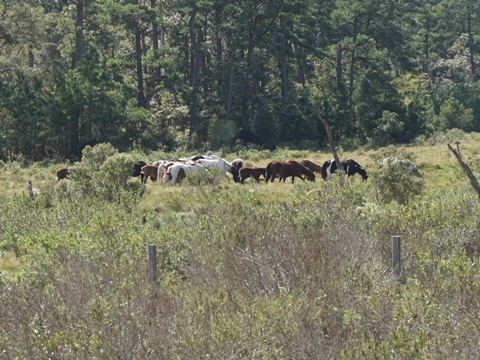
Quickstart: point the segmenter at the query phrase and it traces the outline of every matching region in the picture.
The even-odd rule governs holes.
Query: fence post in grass
[[[391,237],[392,245],[392,266],[393,274],[397,276],[399,276],[401,272],[401,237],[397,235]]]
[[[31,180],[28,180],[28,184],[27,187],[29,191],[30,196],[33,198],[34,196],[33,189],[33,185]]]
[[[156,283],[157,279],[157,270],[156,265],[157,267],[156,254],[156,245],[152,244],[148,244],[148,253],[149,257],[148,264],[148,270],[149,280],[152,285]]]

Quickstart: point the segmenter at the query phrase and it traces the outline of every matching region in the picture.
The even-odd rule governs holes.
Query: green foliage
[[[89,167],[93,172],[98,171],[108,158],[118,153],[118,150],[114,148],[111,144],[107,143],[101,143],[103,144],[98,144],[92,147],[88,145],[83,149],[82,154],[82,159],[81,164],[85,167]]]
[[[195,186],[208,185],[218,185],[223,178],[224,180],[224,174],[220,172],[219,168],[213,167],[209,167],[207,168],[201,168],[196,171],[192,171],[187,174],[185,179],[182,182],[182,184]]]
[[[439,115],[441,123],[441,129],[448,129],[457,128],[466,131],[473,130],[473,114],[472,109],[466,109],[459,101],[455,99],[450,98],[442,104]]]
[[[449,191],[430,191],[427,196],[419,195],[402,205],[397,202],[375,202],[374,174],[366,181],[346,181],[342,188],[334,181],[240,186],[221,178],[221,185],[205,182],[174,187],[164,187],[127,180],[133,155],[116,152],[108,145],[86,150],[85,165],[94,159],[100,163],[90,180],[92,194],[86,194],[77,181],[47,182],[34,197],[24,194],[0,199],[0,316],[5,326],[0,327],[0,347],[8,357],[42,357],[46,351],[60,357],[118,357],[127,356],[147,358],[153,353],[161,357],[201,358],[207,356],[227,359],[234,353],[241,357],[285,358],[292,354],[297,358],[347,358],[384,356],[431,357],[441,352],[449,357],[469,357],[477,351],[471,340],[477,337],[476,302],[480,284],[478,233],[480,205],[476,194],[463,185]],[[403,280],[399,281],[391,275],[390,237],[394,234],[402,235]],[[157,244],[157,283],[149,283],[147,244]],[[240,155],[262,158],[266,155],[312,157],[307,153],[277,148],[275,152],[246,151]],[[413,158],[413,153],[392,146],[375,154],[379,157]],[[132,187],[145,192],[136,194]],[[43,171],[38,164],[33,171]]]
[[[397,113],[393,113],[386,110],[384,110],[378,126],[374,131],[373,139],[373,145],[380,146],[384,146],[396,142],[396,140],[400,139],[403,133],[404,129],[404,124]]]
[[[410,160],[388,157],[380,165],[379,169],[372,177],[372,181],[376,189],[378,200],[384,202],[396,201],[400,204],[406,204],[414,198],[422,193],[425,187],[425,183],[423,176]]]
[[[234,121],[227,121],[220,119],[216,116],[212,116],[209,123],[208,137],[208,141],[211,149],[217,149],[228,146],[231,144],[233,138],[237,132],[237,130]]]

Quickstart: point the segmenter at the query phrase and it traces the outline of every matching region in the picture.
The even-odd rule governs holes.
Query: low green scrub
[[[176,187],[143,184],[137,179],[129,179],[133,155],[117,153],[107,146],[91,150],[91,163],[88,156],[72,168],[79,170],[68,180],[45,182],[33,196],[26,193],[1,198],[0,225],[0,348],[5,358],[130,358],[135,359],[262,358],[266,359],[437,358],[475,358],[478,352],[480,271],[479,200],[466,181],[453,188],[406,193],[404,187],[379,198],[379,183],[387,176],[372,158],[369,181],[346,179],[341,187],[337,175],[330,181],[257,184],[230,184],[219,174],[210,173],[206,179],[193,177]],[[402,272],[398,278],[391,273],[391,235],[402,235]],[[157,280],[151,284],[148,274],[148,244],[157,245]],[[295,155],[285,150],[264,159],[250,149],[251,162]],[[406,186],[401,171],[391,178]],[[318,156],[300,152],[299,157]],[[406,194],[399,201],[400,189]]]

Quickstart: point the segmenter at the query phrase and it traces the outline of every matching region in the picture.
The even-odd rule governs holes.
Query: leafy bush
[[[88,167],[90,171],[94,172],[99,170],[102,165],[109,157],[114,155],[118,153],[118,150],[108,143],[102,143],[96,145],[92,147],[88,145],[83,149],[82,154],[82,160],[81,162],[82,166]]]
[[[372,177],[372,181],[376,189],[378,200],[385,203],[396,201],[400,204],[406,204],[416,196],[420,195],[425,187],[425,183],[423,177],[419,176],[418,170],[410,160],[393,158],[386,158],[382,164],[381,163],[379,169]]]

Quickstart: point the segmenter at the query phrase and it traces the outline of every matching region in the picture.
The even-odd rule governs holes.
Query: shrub
[[[386,162],[380,166],[379,170],[372,176],[372,180],[377,192],[377,199],[381,202],[387,203],[392,201],[396,201],[400,204],[406,204],[414,197],[421,194],[425,186],[425,183],[423,177],[418,177],[414,170],[412,167],[413,163],[409,160],[397,161],[393,158],[389,158]]]

